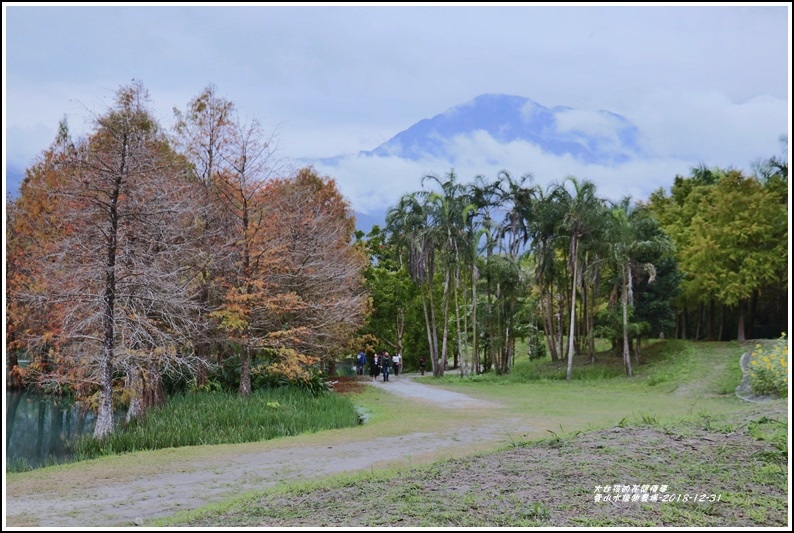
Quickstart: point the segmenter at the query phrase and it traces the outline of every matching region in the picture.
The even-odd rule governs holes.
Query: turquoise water
[[[67,462],[75,458],[70,446],[79,436],[92,434],[96,421],[96,414],[77,405],[72,399],[52,398],[21,391],[6,391],[6,418],[5,422],[6,436],[6,471],[18,471]],[[125,415],[122,411],[116,414],[117,422]]]

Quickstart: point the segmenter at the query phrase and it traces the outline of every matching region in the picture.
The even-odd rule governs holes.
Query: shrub
[[[751,354],[750,369],[749,375],[751,388],[755,394],[772,394],[787,398],[788,388],[788,348],[786,334],[782,333],[780,338],[774,341],[770,350],[766,351],[761,344],[756,344],[755,349]]]

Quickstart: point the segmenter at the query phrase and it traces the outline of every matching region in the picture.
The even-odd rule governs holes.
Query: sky
[[[4,194],[55,138],[59,121],[66,116],[73,136],[91,133],[90,116],[112,106],[117,89],[136,79],[148,89],[155,115],[165,128],[173,125],[173,108],[185,109],[189,101],[212,83],[219,95],[234,103],[242,117],[254,118],[278,140],[279,154],[298,165],[313,159],[347,155],[336,167],[315,166],[319,173],[332,177],[357,213],[374,213],[394,206],[402,194],[420,189],[425,174],[445,175],[452,169],[463,183],[480,174],[493,178],[501,168],[517,176],[530,173],[538,184],[557,182],[569,175],[595,182],[601,197],[645,199],[659,187],[669,190],[676,175],[687,175],[697,165],[750,170],[755,161],[773,156],[788,157],[788,148],[779,138],[791,132],[791,3],[713,4],[470,3],[423,5],[413,3],[331,4],[264,3],[39,4],[4,2],[3,7],[3,125]],[[486,93],[525,96],[546,107],[567,106],[586,113],[607,110],[624,116],[639,129],[646,158],[619,165],[587,165],[568,157],[551,156],[526,143],[498,144],[485,134],[454,140],[463,157],[453,170],[448,162],[429,159],[414,161],[359,156],[357,152],[371,150],[412,125]]]

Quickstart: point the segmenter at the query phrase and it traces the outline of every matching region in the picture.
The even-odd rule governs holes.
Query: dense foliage
[[[386,226],[358,236],[370,252],[372,263],[366,281],[376,304],[366,332],[395,346],[407,347],[407,354],[428,355],[435,377],[454,367],[463,375],[487,372],[508,373],[516,358],[516,340],[527,340],[530,357],[548,353],[553,361],[567,360],[570,379],[574,356],[585,355],[591,363],[596,360],[595,339],[609,339],[613,352],[622,352],[625,374],[632,375],[632,366],[641,363],[641,341],[657,337],[723,340],[769,337],[787,327],[788,255],[788,166],[784,160],[774,157],[758,163],[753,176],[734,169],[693,168],[691,177],[676,176],[669,195],[660,188],[645,202],[626,197],[616,202],[599,197],[594,183],[569,176],[544,188],[535,184],[530,174],[517,179],[504,170],[492,182],[479,175],[469,184],[461,184],[453,170],[445,176],[429,175],[422,180],[423,189],[408,193],[387,213]],[[412,343],[404,342],[410,332]]]

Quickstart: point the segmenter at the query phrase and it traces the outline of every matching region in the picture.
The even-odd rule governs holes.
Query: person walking
[[[379,371],[379,354],[374,353],[370,362],[370,376],[374,382],[375,381],[380,372]]]
[[[383,375],[383,381],[388,383],[389,378],[391,363],[391,358],[388,352],[384,351],[380,362]]]
[[[392,365],[394,373],[394,376],[398,376],[400,371],[402,368],[402,357],[401,352],[398,352],[392,359]]]
[[[366,354],[362,348],[357,355],[356,366],[356,375],[363,375],[364,371],[364,368],[366,364]]]
[[[425,371],[426,361],[425,356],[420,356],[418,362],[421,375],[424,375]]]

